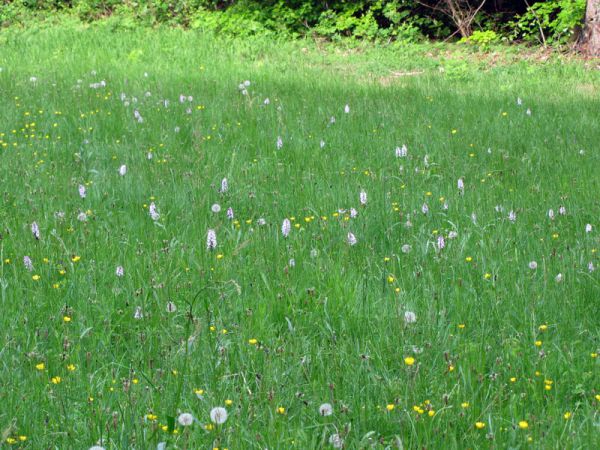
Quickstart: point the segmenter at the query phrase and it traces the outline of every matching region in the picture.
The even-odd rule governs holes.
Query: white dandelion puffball
[[[407,156],[407,147],[405,144],[401,146],[403,147],[396,147],[395,152],[396,157],[399,158],[403,158]]]
[[[119,171],[118,171],[120,176],[125,176],[127,172],[127,166],[123,164],[119,167]]]
[[[350,232],[348,232],[347,237],[347,243],[351,246],[353,246],[357,244],[357,240],[354,234]]]
[[[210,418],[213,423],[217,424],[221,424],[225,423],[228,417],[228,415],[227,410],[223,407],[214,407],[210,412]]]
[[[221,206],[218,204],[216,203],[211,206],[211,211],[214,213],[219,213],[221,210]]]
[[[361,205],[366,205],[368,199],[366,191],[362,190],[361,190],[359,194],[359,200]]]
[[[529,261],[528,267],[532,270],[533,270],[537,269],[538,265],[536,261],[531,261],[530,263]]]
[[[160,215],[157,210],[157,208],[154,202],[152,202],[149,206],[149,214],[152,220],[156,221],[159,220],[160,216]]]
[[[439,237],[438,235],[437,246],[438,244],[438,249],[441,250],[445,248],[445,240],[443,236],[441,234]]]
[[[216,248],[217,246],[217,239],[215,230],[211,229],[210,228],[207,232],[207,237],[206,244],[207,250],[212,250]]]
[[[348,104],[346,104],[344,108],[344,111],[347,115],[350,111],[350,108]]]
[[[117,266],[115,272],[115,273],[117,277],[121,277],[124,276],[124,270],[123,266]]]
[[[90,446],[89,450],[105,450],[105,448],[101,446],[95,445],[91,447]]]
[[[32,271],[33,270],[33,266],[32,261],[29,256],[24,256],[23,258],[23,262],[25,267],[28,271]]]
[[[178,419],[179,424],[183,426],[191,426],[194,420],[192,414],[188,413],[183,413],[179,415],[177,421]]]
[[[286,237],[288,236],[291,230],[291,224],[290,220],[286,218],[283,222],[281,227],[281,231],[283,236]]]
[[[410,252],[411,250],[411,246],[409,244],[405,244],[401,246],[401,251],[406,254]]]
[[[405,323],[410,324],[415,323],[417,319],[416,315],[414,312],[410,311],[406,311],[404,315],[404,317]]]
[[[555,278],[555,281],[558,283],[562,282],[563,278],[563,274],[562,273],[558,273]]]
[[[329,403],[323,403],[325,404],[321,404],[319,408],[319,414],[322,416],[329,416],[333,414],[333,406]]]
[[[334,448],[339,449],[343,448],[344,444],[344,439],[337,433],[330,436],[329,441],[330,445]]]

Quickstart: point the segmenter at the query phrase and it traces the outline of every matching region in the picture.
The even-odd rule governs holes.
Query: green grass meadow
[[[598,249],[600,245],[600,73],[588,63],[554,55],[540,57],[530,50],[497,49],[485,54],[460,46],[350,47],[307,41],[228,40],[175,29],[116,30],[103,22],[90,26],[74,24],[0,31],[0,345],[0,449],[235,449],[406,448],[590,449],[600,447],[600,291]],[[214,424],[209,413],[215,406],[227,409],[227,421]],[[216,232],[217,248],[206,248],[209,229]],[[282,234],[284,218],[290,221],[289,236]],[[331,405],[331,415],[320,414],[324,403]]]

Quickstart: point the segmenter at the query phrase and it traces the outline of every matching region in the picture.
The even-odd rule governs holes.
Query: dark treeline
[[[200,28],[242,36],[262,33],[296,36],[310,35],[333,39],[349,37],[379,41],[413,41],[426,38],[438,40],[468,38],[485,43],[502,40],[552,44],[566,44],[574,41],[579,34],[585,13],[586,0],[517,1],[503,0],[358,0],[354,1],[294,0],[124,0],[4,0],[0,19],[6,24],[20,9],[38,13],[59,11],[77,14],[83,20],[90,21],[114,15],[118,15],[149,24],[167,23],[192,28]]]

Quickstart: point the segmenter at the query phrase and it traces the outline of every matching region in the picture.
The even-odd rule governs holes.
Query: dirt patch
[[[401,78],[405,77],[409,77],[418,76],[423,74],[426,72],[423,70],[415,70],[411,71],[391,71],[390,75],[379,77],[378,80],[379,83],[384,86],[388,86],[392,84]]]

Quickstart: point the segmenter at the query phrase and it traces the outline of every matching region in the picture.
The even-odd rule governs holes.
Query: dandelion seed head
[[[212,250],[216,248],[217,246],[217,240],[216,233],[214,229],[209,229],[207,232],[206,246],[207,250]]]
[[[347,237],[347,243],[351,246],[353,246],[357,244],[357,240],[354,234],[350,232],[348,232]]]
[[[178,416],[178,423],[183,426],[191,426],[194,420],[193,415],[189,413],[183,413]]]
[[[407,156],[407,154],[408,150],[406,145],[404,144],[400,147],[396,147],[395,150],[395,156],[398,158],[403,158]]]
[[[437,239],[437,245],[439,250],[441,250],[445,248],[445,246],[446,246],[444,237],[441,235],[439,235]]]
[[[23,259],[24,267],[25,265],[26,270],[31,271],[33,270],[33,265],[31,260],[29,256],[24,256]]]
[[[40,238],[40,232],[38,224],[34,221],[31,225],[31,230],[33,235],[35,239],[39,240]]]
[[[210,410],[210,418],[213,423],[218,424],[223,424],[227,420],[228,416],[227,410],[223,407],[216,407]]]
[[[366,191],[362,190],[361,190],[359,194],[359,200],[361,205],[364,206],[368,203],[367,202],[368,199]]]
[[[329,403],[324,403],[319,406],[319,414],[322,416],[329,416],[333,414],[333,406]]]
[[[291,230],[291,224],[290,220],[286,218],[285,220],[284,218],[281,228],[282,235],[287,238]]]
[[[342,449],[344,446],[344,440],[339,434],[335,433],[336,434],[332,434],[329,438],[329,444],[334,448],[338,449]]]
[[[410,324],[415,323],[417,319],[416,315],[414,312],[410,311],[406,311],[404,314],[404,319],[405,323]]]
[[[563,281],[563,275],[562,273],[558,273],[555,278],[555,280],[558,284],[559,283]]]
[[[152,220],[155,221],[159,220],[160,216],[160,215],[154,202],[151,202],[149,206],[149,214]]]

